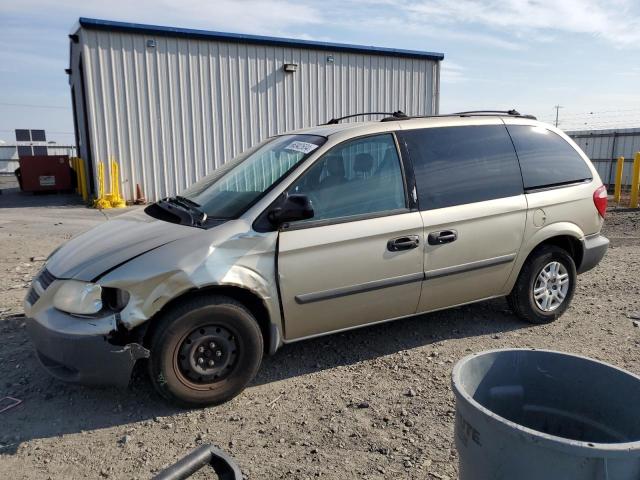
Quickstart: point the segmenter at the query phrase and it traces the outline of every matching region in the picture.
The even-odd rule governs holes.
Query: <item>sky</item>
[[[3,0],[0,4],[0,140],[13,143],[15,128],[47,129],[48,139],[67,144],[74,143],[70,93],[65,70],[68,65],[68,35],[80,16],[151,24],[441,52],[446,55],[442,65],[440,109],[441,113],[478,109],[516,109],[550,122],[555,122],[555,106],[559,104],[559,126],[565,130],[632,126],[640,127],[640,0],[322,0],[108,0]]]

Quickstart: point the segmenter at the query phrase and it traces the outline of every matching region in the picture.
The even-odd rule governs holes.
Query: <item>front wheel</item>
[[[535,250],[526,261],[512,291],[507,298],[511,308],[520,318],[531,323],[539,324],[552,322],[562,315],[568,307],[573,296],[577,277],[575,264],[572,258],[564,249],[551,245],[545,245]]]
[[[263,338],[256,320],[246,307],[232,298],[221,296],[200,296],[190,298],[162,313],[151,335],[151,354],[149,364],[149,372],[153,385],[162,396],[174,403],[188,407],[197,407],[223,403],[238,395],[254,377],[261,363],[263,352]]]

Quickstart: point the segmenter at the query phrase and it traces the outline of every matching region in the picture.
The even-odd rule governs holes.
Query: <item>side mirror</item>
[[[289,194],[275,207],[269,211],[268,216],[269,221],[274,225],[280,226],[284,223],[294,221],[308,219],[314,217],[314,212],[312,204],[309,198],[303,194]]]

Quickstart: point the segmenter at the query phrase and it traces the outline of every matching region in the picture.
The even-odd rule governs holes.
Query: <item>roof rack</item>
[[[482,116],[511,116],[530,119],[537,120],[536,116],[521,114],[515,108],[507,111],[497,110],[479,110],[458,112],[447,114],[428,115],[420,116],[410,116],[402,119],[423,118],[430,118],[453,117],[457,116],[461,117]],[[381,121],[388,121],[393,119],[384,119]]]
[[[368,112],[352,114],[337,118],[332,118],[323,125],[330,125],[337,124],[342,120],[359,116],[376,115],[386,115],[380,121],[382,122],[423,118],[456,117],[455,116],[463,117],[480,116],[509,116],[537,120],[535,116],[527,114],[522,114],[514,109],[505,111],[501,110],[480,110],[457,112],[448,114],[426,115],[422,115],[410,116],[399,110],[395,112]]]
[[[479,110],[471,111],[457,112],[451,115],[464,116],[472,116],[479,115],[477,116],[486,115],[503,115],[514,116],[532,119],[536,120],[537,119],[534,115],[520,114],[516,109],[512,109],[507,111],[497,110]]]
[[[399,110],[395,112],[366,112],[353,114],[331,119],[323,125],[332,125],[337,124],[341,121],[346,119],[360,116],[375,115],[384,115],[388,117],[383,118],[382,121],[388,121],[388,119],[394,120],[406,118],[411,118]]]

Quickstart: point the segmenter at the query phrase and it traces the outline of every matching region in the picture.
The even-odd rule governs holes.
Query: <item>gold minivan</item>
[[[600,234],[607,203],[607,192],[589,159],[563,132],[549,125],[512,112],[476,112],[420,118],[408,117],[398,112],[377,121],[340,123],[340,118],[323,125],[269,138],[197,182],[181,194],[117,217],[69,241],[50,256],[24,301],[29,332],[41,364],[58,379],[89,384],[128,385],[135,362],[145,358],[154,387],[166,398],[181,405],[193,406],[222,403],[238,394],[254,378],[265,352],[272,353],[287,343],[506,295],[515,315],[531,323],[555,321],[567,308],[575,291],[576,275],[592,268],[604,257],[609,241]]]

